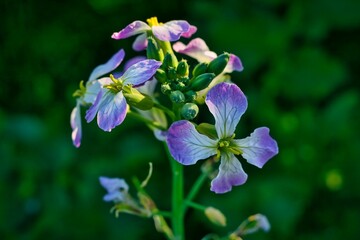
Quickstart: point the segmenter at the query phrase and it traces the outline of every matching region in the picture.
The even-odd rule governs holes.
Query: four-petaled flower
[[[197,31],[197,27],[190,25],[187,21],[181,20],[175,20],[167,22],[163,24],[158,22],[157,17],[153,17],[147,20],[148,24],[142,21],[135,21],[130,24],[123,29],[118,32],[114,32],[111,37],[118,40],[121,39],[129,38],[128,37],[140,34],[135,40],[133,44],[133,49],[137,51],[144,50],[147,46],[147,36],[146,32],[151,31],[158,40],[165,41],[177,41],[181,36],[188,38]]]
[[[150,59],[151,60],[145,60],[138,62],[127,69],[121,77],[117,79],[113,78],[106,78],[102,83],[102,87],[98,94],[94,103],[87,111],[85,117],[87,122],[91,122],[97,114],[97,122],[99,127],[105,131],[110,131],[114,128],[122,123],[127,113],[127,102],[122,91],[126,87],[137,86],[143,84],[153,76],[162,63],[158,61]]]
[[[117,178],[99,177],[100,184],[106,189],[108,193],[103,197],[104,202],[105,201],[124,202],[126,199],[128,192],[129,187],[125,181],[125,180]]]
[[[180,163],[186,165],[195,164],[198,160],[205,159],[215,155],[220,159],[219,173],[216,178],[211,181],[211,190],[217,193],[224,193],[230,191],[232,187],[243,184],[247,179],[247,175],[244,171],[240,162],[235,156],[241,154],[247,162],[260,168],[272,157],[278,153],[278,147],[276,142],[269,134],[269,129],[265,127],[257,128],[249,137],[242,139],[234,139],[236,127],[241,117],[247,108],[247,99],[243,93],[237,85],[229,83],[220,83],[212,88],[207,94],[205,102],[215,119],[215,126],[217,137],[212,138],[198,132],[193,124],[186,120],[181,120],[173,123],[168,130],[167,142],[171,155]]]
[[[86,104],[93,104],[101,86],[98,80],[98,78],[112,71],[119,66],[123,59],[124,59],[125,53],[123,49],[120,49],[117,53],[112,56],[106,63],[98,66],[93,70],[87,82],[86,81],[86,86],[81,85],[81,89],[77,91],[78,97],[76,101],[76,105],[71,113],[70,119],[70,123],[72,128],[72,135],[71,135],[73,143],[75,147],[79,147],[81,143],[82,133],[81,118],[80,109],[81,105]]]

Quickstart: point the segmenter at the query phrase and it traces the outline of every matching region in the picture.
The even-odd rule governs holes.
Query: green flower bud
[[[186,87],[186,85],[182,82],[178,82],[176,85],[175,89],[177,90],[181,90],[180,91],[185,89]]]
[[[223,53],[209,63],[207,70],[207,71],[216,74],[214,75],[218,75],[221,73],[222,73],[226,66],[229,60],[230,55],[228,54],[230,53]]]
[[[184,93],[184,94],[187,102],[191,102],[195,100],[196,99],[197,93],[194,91],[190,90]]]
[[[180,61],[178,65],[176,70],[178,75],[181,77],[188,76],[189,72],[189,65],[188,65],[186,60],[181,60],[183,61]]]
[[[161,85],[161,91],[163,94],[167,94],[170,93],[171,89],[172,89],[169,83],[164,83],[162,84]]]
[[[167,73],[167,78],[170,80],[175,80],[177,77],[177,73],[175,68],[173,67],[169,67]]]
[[[213,223],[219,226],[226,226],[226,218],[222,212],[215,208],[211,207],[207,207],[205,210],[205,214],[208,219]]]
[[[175,55],[174,54],[166,53],[164,57],[162,68],[165,70],[167,70],[168,67],[174,67],[176,68],[178,64],[178,61]]]
[[[192,74],[193,78],[194,78],[206,72],[208,65],[208,63],[202,62],[204,63],[200,63],[195,66],[192,72]]]
[[[192,103],[186,103],[181,109],[181,114],[185,119],[190,120],[194,119],[197,115],[199,111],[199,107],[196,104]]]
[[[147,58],[150,59],[154,59],[160,61],[162,61],[164,59],[164,55],[162,49],[158,47],[156,40],[152,37],[151,36],[147,38],[148,42],[147,49],[146,48]]]
[[[155,77],[160,83],[163,83],[167,81],[167,77],[166,72],[162,69],[160,68],[156,70]]]
[[[127,101],[127,102],[129,105],[142,110],[148,110],[152,108],[154,104],[154,103],[151,97],[145,94],[140,93],[137,89],[130,87],[132,86],[127,85],[123,87],[123,94]]]
[[[190,84],[189,88],[194,91],[199,91],[207,87],[211,82],[214,79],[215,75],[214,73],[205,73],[198,76],[190,82]]]
[[[177,90],[176,91],[172,91],[170,94],[170,98],[173,103],[183,103],[185,101],[185,97],[183,93],[181,91]]]

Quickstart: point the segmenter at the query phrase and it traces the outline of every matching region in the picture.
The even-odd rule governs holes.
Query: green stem
[[[205,172],[201,172],[203,173],[201,174],[193,185],[186,199],[186,202],[191,202],[194,198],[207,178],[207,175],[209,175]]]
[[[171,119],[172,120],[174,121],[175,119],[175,115],[171,110],[160,104],[155,102],[154,105],[154,107],[164,111]]]

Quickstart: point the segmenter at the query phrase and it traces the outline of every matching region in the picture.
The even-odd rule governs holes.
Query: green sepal
[[[202,90],[208,86],[215,77],[215,74],[213,73],[205,73],[198,76],[190,82],[189,88],[194,91],[198,91]]]
[[[127,85],[123,87],[123,94],[127,101],[127,102],[129,105],[142,110],[148,110],[152,108],[154,104],[154,103],[151,97],[145,94],[141,93],[136,89],[128,85]]]
[[[198,131],[198,132],[207,136],[212,139],[217,139],[218,136],[217,135],[216,129],[214,125],[206,123],[202,123],[198,125],[197,124],[196,128]]]
[[[207,72],[210,72],[215,74],[216,75],[220,75],[218,74],[222,73],[226,66],[229,60],[230,56],[230,54],[228,53],[223,53],[209,63],[207,70]]]

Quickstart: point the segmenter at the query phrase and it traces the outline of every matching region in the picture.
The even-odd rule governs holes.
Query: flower
[[[234,131],[241,117],[247,108],[247,100],[245,96],[238,86],[234,84],[224,82],[215,86],[208,92],[205,102],[215,119],[215,129],[218,137],[212,138],[199,132],[192,123],[186,120],[181,120],[173,123],[168,130],[167,143],[171,154],[175,160],[184,165],[189,165],[194,164],[199,160],[208,158],[215,155],[221,160],[218,175],[211,181],[211,191],[218,193],[224,193],[230,191],[233,186],[244,184],[247,179],[247,175],[244,171],[240,162],[235,156],[241,154],[247,162],[260,168],[272,157],[278,153],[278,147],[276,142],[269,134],[269,129],[266,127],[261,127],[254,130],[249,137],[242,139],[234,139],[235,136]]]
[[[140,85],[144,83],[153,76],[162,63],[158,61],[150,59],[151,60],[145,60],[138,62],[127,69],[120,78],[116,79],[114,77],[108,78],[104,81],[101,89],[98,94],[94,103],[87,111],[85,117],[87,122],[91,122],[97,114],[97,122],[99,127],[105,131],[111,131],[115,127],[121,124],[125,118],[127,111],[127,102],[123,93],[124,88],[131,89],[132,86]]]
[[[72,111],[70,118],[70,122],[72,130],[72,134],[71,135],[73,143],[75,147],[80,147],[82,135],[81,116],[81,108],[80,110],[81,105],[89,104],[93,104],[98,93],[101,87],[99,81],[98,83],[98,78],[103,75],[112,71],[119,66],[123,59],[124,59],[125,53],[123,49],[121,49],[116,53],[104,64],[98,66],[94,69],[90,75],[85,87],[81,81],[80,85],[80,89],[76,91],[74,95],[78,97],[76,101],[76,105]]]
[[[101,177],[103,176],[99,177],[100,184],[106,189],[108,193],[103,197],[103,200],[106,201],[122,202],[126,199],[128,192],[129,187],[125,181],[125,180],[117,178],[115,178]]]
[[[214,52],[209,50],[209,49],[204,40],[200,38],[196,38],[192,40],[186,45],[181,42],[176,42],[173,46],[174,51],[180,53],[187,55],[195,59],[199,62],[209,62],[216,58],[217,54]],[[243,70],[243,66],[240,59],[235,55],[230,53],[230,57],[227,65],[225,69],[224,68],[224,73],[230,73],[234,71],[241,71]]]
[[[140,34],[135,40],[133,44],[133,50],[140,51],[145,49],[147,45],[147,37],[146,32],[151,30],[156,38],[162,41],[176,41],[182,36],[188,38],[197,31],[197,27],[190,25],[187,21],[181,20],[175,20],[167,22],[163,24],[158,22],[157,17],[153,17],[146,20],[150,24],[138,20],[133,22],[118,32],[114,32],[111,37],[118,40],[121,39],[129,38],[128,37]]]

